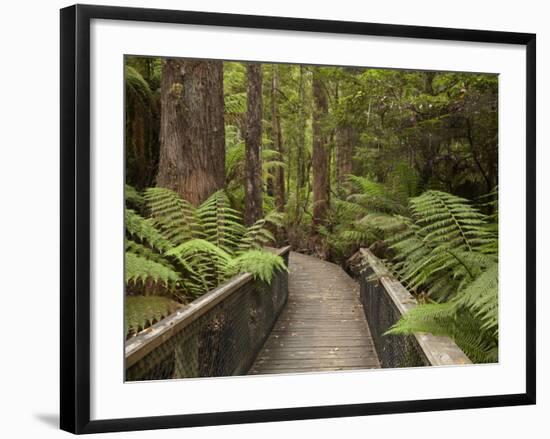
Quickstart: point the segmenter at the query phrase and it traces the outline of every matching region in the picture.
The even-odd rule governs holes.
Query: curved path
[[[250,374],[290,373],[375,368],[380,366],[359,298],[359,286],[342,268],[334,264],[303,254],[290,252],[289,297],[286,306],[250,370]]]

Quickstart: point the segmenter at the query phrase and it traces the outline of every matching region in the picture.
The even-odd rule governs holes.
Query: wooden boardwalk
[[[290,252],[289,296],[288,301],[273,330],[250,370],[249,374],[291,373],[376,368],[380,366],[360,301],[358,284],[337,265],[302,254]]]

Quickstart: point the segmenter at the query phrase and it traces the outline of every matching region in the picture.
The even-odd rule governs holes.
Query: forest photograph
[[[126,55],[124,59],[125,109],[125,267],[124,318],[127,381],[257,374],[315,372],[429,365],[414,334],[426,334],[450,343],[468,364],[498,363],[498,78],[497,74],[250,62]],[[386,275],[415,305],[403,314],[396,314],[395,295],[382,278]]]

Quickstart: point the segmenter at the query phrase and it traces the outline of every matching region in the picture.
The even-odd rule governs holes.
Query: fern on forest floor
[[[474,362],[493,362],[498,360],[498,232],[489,219],[466,200],[453,195],[437,191],[429,191],[410,200],[411,218],[402,218],[402,229],[389,238],[390,247],[395,254],[389,264],[394,273],[410,291],[425,298],[428,303],[418,306],[408,313],[389,330],[387,334],[406,334],[421,332],[450,336]]]
[[[240,214],[232,207],[224,191],[217,191],[197,208],[181,198],[174,192],[164,188],[148,188],[143,195],[127,186],[127,204],[142,211],[126,209],[126,282],[133,295],[138,294],[168,295],[182,304],[207,292],[237,273],[249,272],[257,279],[269,283],[275,271],[286,269],[283,258],[261,248],[274,240],[268,227],[281,225],[281,214],[273,213],[259,220],[249,228],[243,226]],[[146,308],[154,307],[157,302],[151,301]]]
[[[125,333],[129,336],[136,334],[145,328],[164,318],[178,309],[182,305],[163,296],[127,296],[125,302]]]

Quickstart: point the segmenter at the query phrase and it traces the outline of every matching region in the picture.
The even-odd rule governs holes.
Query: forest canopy
[[[474,361],[484,362],[497,360],[498,336],[497,299],[498,228],[498,76],[494,74],[418,71],[355,67],[322,66],[129,56],[125,57],[125,110],[127,261],[127,293],[134,301],[137,296],[149,297],[135,306],[127,324],[132,333],[223,281],[236,272],[249,271],[269,282],[273,270],[285,269],[280,260],[263,248],[290,244],[292,249],[346,266],[358,249],[366,246],[382,258],[422,305],[418,311],[389,331],[396,335],[419,331],[451,336]]]

